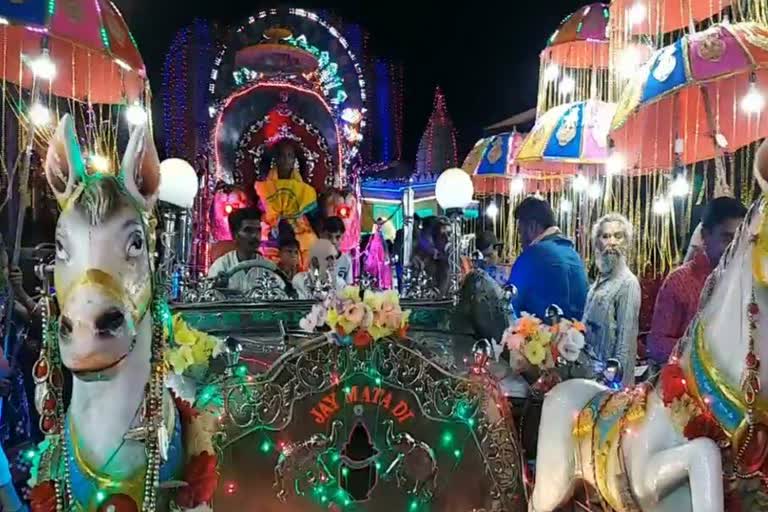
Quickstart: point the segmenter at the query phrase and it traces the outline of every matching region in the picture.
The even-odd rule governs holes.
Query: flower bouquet
[[[398,293],[394,291],[377,292],[367,291],[361,296],[359,287],[346,287],[339,294],[313,306],[311,312],[300,321],[300,328],[309,332],[324,330],[330,333],[338,344],[344,346],[367,347],[373,342],[389,336],[405,337],[407,331],[410,311],[403,311],[400,306]]]
[[[510,366],[517,371],[534,381],[534,390],[545,392],[558,383],[560,379],[554,368],[577,361],[585,344],[584,334],[585,326],[579,321],[562,319],[558,324],[551,326],[545,324],[535,316],[524,313],[503,335],[502,346],[508,348],[510,355]]]

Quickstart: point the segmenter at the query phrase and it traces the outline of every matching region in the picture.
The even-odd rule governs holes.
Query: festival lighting
[[[51,59],[48,50],[44,50],[41,55],[30,60],[28,65],[35,77],[43,80],[50,81],[56,76],[56,65]]]
[[[630,45],[622,51],[619,57],[618,68],[618,72],[623,78],[628,79],[635,75],[638,71],[642,63],[642,55],[640,49],[634,45]]]
[[[684,175],[680,174],[673,181],[670,186],[670,192],[671,196],[679,198],[685,197],[689,194],[690,190],[690,186]]]
[[[588,188],[588,198],[595,200],[602,198],[602,188],[598,182],[593,182],[595,183],[590,184]]]
[[[114,59],[115,64],[119,66],[122,69],[126,71],[132,71],[132,67],[124,61],[118,58]]]
[[[661,216],[669,214],[671,210],[671,204],[669,200],[665,197],[657,197],[654,201],[652,206],[652,210],[654,214]]]
[[[338,206],[337,213],[338,217],[342,219],[347,219],[351,217],[351,210],[349,206],[344,205],[339,207]]]
[[[544,74],[544,78],[547,82],[551,82],[555,81],[558,77],[560,72],[557,63],[550,63],[545,69]]]
[[[30,108],[29,112],[30,120],[35,126],[42,127],[49,125],[51,121],[51,113],[49,109],[45,106],[40,103],[36,103]]]
[[[572,185],[574,192],[580,193],[588,189],[589,185],[589,180],[584,176],[580,174],[574,178]]]
[[[525,184],[524,180],[521,176],[517,176],[511,180],[510,187],[510,195],[517,195],[522,194],[525,188]]]
[[[486,210],[486,215],[490,218],[495,220],[499,213],[499,209],[495,202],[491,202],[487,207]]]
[[[160,166],[160,170],[161,180],[158,194],[160,200],[181,208],[192,208],[199,189],[199,184],[197,174],[194,168],[187,161],[177,158],[171,158],[163,161]]]
[[[231,214],[233,210],[233,206],[231,204],[227,204],[224,208],[225,212],[227,215]]]
[[[638,25],[642,23],[646,20],[647,14],[647,8],[642,2],[638,1],[628,10],[628,20],[631,25]]]
[[[565,214],[571,213],[573,206],[572,202],[568,199],[562,199],[560,206],[560,211]]]
[[[605,166],[606,173],[609,175],[613,175],[620,174],[626,167],[626,160],[622,154],[618,153],[613,153],[608,159]]]
[[[741,107],[743,111],[749,114],[755,114],[759,113],[764,109],[766,101],[764,95],[758,89],[755,76],[753,75],[750,80],[749,90],[746,95],[742,98]]]
[[[559,86],[559,90],[562,95],[566,95],[570,94],[575,90],[576,82],[572,77],[568,75],[564,75],[560,82]]]
[[[137,126],[141,126],[147,122],[147,113],[143,106],[138,103],[134,103],[127,108],[125,112],[126,119],[130,125]]]
[[[92,166],[96,171],[104,173],[108,171],[110,166],[109,160],[106,156],[96,153],[95,153],[90,156],[90,161]]]
[[[435,186],[435,192],[438,203],[444,210],[455,209],[464,209],[471,203],[474,192],[474,187],[471,178],[463,169],[452,168],[443,172],[439,177]]]

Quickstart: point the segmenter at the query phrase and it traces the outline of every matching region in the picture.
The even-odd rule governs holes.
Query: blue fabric
[[[579,102],[563,112],[549,140],[543,155],[546,158],[581,158],[581,145],[583,138],[584,108],[585,102]],[[564,145],[558,138],[558,134],[565,124],[575,122],[571,117],[576,116],[574,131],[571,138]]]
[[[9,0],[0,0],[0,15],[13,23],[22,25],[27,24],[37,26],[41,26],[45,25],[48,11],[48,1],[44,0],[28,0],[24,2],[16,2]]]
[[[654,75],[654,70],[660,66],[664,61],[662,58],[666,50],[661,50],[657,52],[654,58],[655,60],[648,73],[646,83],[643,89],[641,103],[646,103],[666,94],[675,89],[687,83],[686,66],[683,53],[683,40],[679,40],[673,44],[674,51],[673,54],[675,61],[675,66],[673,70],[664,81],[659,81]]]
[[[547,307],[554,304],[562,309],[566,318],[581,320],[588,290],[587,276],[584,265],[572,242],[560,235],[553,235],[525,249],[515,262],[510,275],[509,283],[517,287],[517,295],[514,301],[515,311],[533,314],[543,320]]]
[[[485,150],[483,157],[476,171],[476,175],[495,175],[502,176],[506,176],[509,152],[510,134],[504,134],[494,137]]]

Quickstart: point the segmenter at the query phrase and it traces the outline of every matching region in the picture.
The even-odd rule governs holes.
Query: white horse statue
[[[160,181],[160,163],[148,130],[141,126],[131,136],[119,172],[110,173],[90,171],[82,155],[71,117],[65,116],[53,137],[45,166],[46,176],[62,210],[57,224],[54,281],[60,311],[58,340],[50,338],[34,370],[42,429],[46,432],[31,498],[33,511],[77,510],[92,511],[210,510],[207,502],[214,491],[200,488],[215,477],[215,453],[211,444],[190,449],[187,439],[193,420],[185,407],[177,407],[166,385],[164,353],[169,326],[167,305],[155,296],[153,278],[154,226],[150,220]],[[60,364],[74,375],[70,407],[64,412]],[[175,489],[175,505],[164,490]]]
[[[579,480],[597,490],[604,505],[617,511],[674,512],[720,512],[726,509],[724,481],[732,483],[768,475],[768,387],[761,389],[760,383],[768,383],[768,366],[760,364],[760,358],[768,353],[768,184],[768,141],[759,149],[755,171],[764,196],[751,208],[734,241],[705,288],[699,313],[654,387],[644,385],[614,393],[592,381],[571,380],[558,385],[546,396],[541,419],[536,466],[537,476],[529,508],[536,512],[552,512],[571,499]],[[738,510],[765,510],[765,506],[746,506]]]

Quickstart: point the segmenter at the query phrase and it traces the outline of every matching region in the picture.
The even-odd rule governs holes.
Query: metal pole
[[[450,250],[448,255],[449,259],[449,296],[453,299],[454,304],[458,304],[461,279],[461,260],[462,252],[461,248],[462,236],[462,219],[463,211],[459,209],[448,211],[451,224],[451,237]]]

